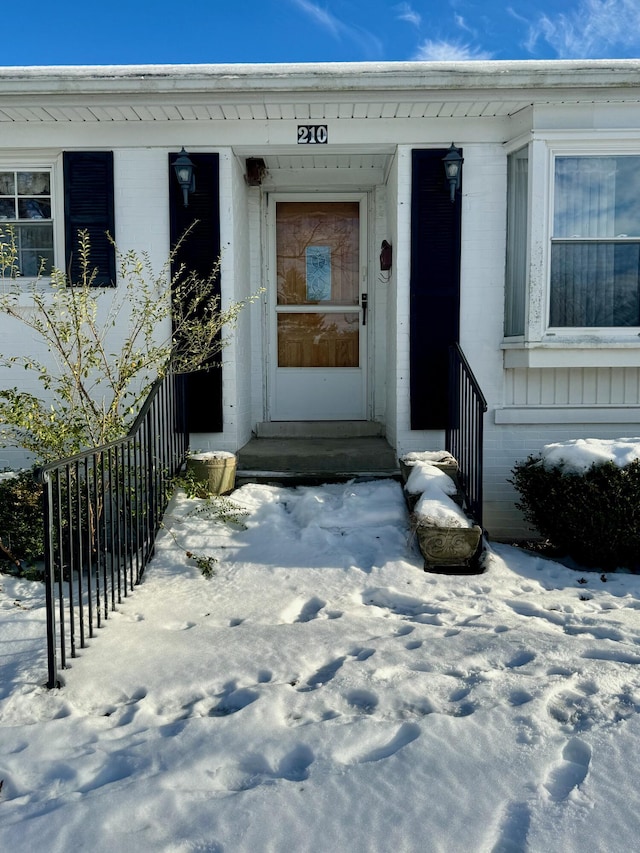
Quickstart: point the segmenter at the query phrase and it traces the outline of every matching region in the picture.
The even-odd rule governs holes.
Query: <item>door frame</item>
[[[277,269],[276,246],[276,207],[278,202],[357,202],[359,206],[359,294],[367,293],[369,297],[366,316],[366,326],[362,325],[362,305],[360,300],[359,310],[360,316],[360,368],[362,375],[362,410],[359,417],[348,418],[352,420],[371,420],[371,405],[370,398],[373,385],[371,374],[372,362],[371,355],[373,344],[373,291],[370,286],[369,273],[370,238],[369,228],[370,212],[370,193],[365,191],[305,192],[274,192],[265,193],[265,250],[266,314],[264,327],[265,335],[265,369],[264,374],[265,396],[265,420],[290,420],[278,416],[278,412],[274,410],[274,401],[278,353],[277,330]]]

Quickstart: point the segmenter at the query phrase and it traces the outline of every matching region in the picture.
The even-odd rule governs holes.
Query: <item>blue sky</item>
[[[3,66],[20,65],[269,62],[515,59],[623,58],[640,57],[640,0],[419,0],[234,0],[194,0],[188,3],[139,0],[112,0],[108,3],[69,2],[53,6],[40,0],[7,4],[3,9],[3,44],[0,61]]]

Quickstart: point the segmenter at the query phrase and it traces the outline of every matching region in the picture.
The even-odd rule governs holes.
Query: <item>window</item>
[[[555,160],[554,204],[551,247],[549,324],[553,327],[640,327],[640,156],[622,155],[618,156],[558,156]]]
[[[51,173],[47,171],[14,171],[0,170],[0,227],[9,226],[14,232],[18,254],[18,268],[22,276],[36,276],[40,273],[49,274],[54,262],[51,180]]]
[[[508,157],[508,208],[507,231],[507,250],[505,308],[505,336],[522,336],[525,330],[526,284],[527,269],[526,264],[528,236],[528,149],[524,148]]]

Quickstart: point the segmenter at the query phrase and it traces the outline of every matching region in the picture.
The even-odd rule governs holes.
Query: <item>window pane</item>
[[[15,177],[13,172],[0,172],[0,195],[15,195]]]
[[[34,277],[39,274],[46,275],[50,274],[53,264],[53,251],[41,251],[27,250],[20,252],[19,270],[22,276]]]
[[[50,195],[50,175],[46,172],[18,172],[18,194],[22,196],[27,195]]]
[[[640,237],[640,156],[621,156],[616,157],[558,157],[555,163],[554,224],[553,235],[558,238]]]
[[[350,312],[345,314],[327,313],[306,313],[302,314],[282,313],[278,314],[278,367],[303,367],[307,368],[320,367],[359,367],[359,312]]]
[[[21,198],[18,201],[18,213],[20,219],[47,219],[51,218],[51,207],[49,199]]]
[[[15,204],[13,200],[14,199],[0,198],[0,220],[12,220],[16,218]]]
[[[505,336],[524,335],[525,313],[527,237],[528,231],[528,150],[524,149],[509,157],[508,170],[508,205],[506,291],[505,298]]]
[[[278,202],[276,210],[277,292],[278,304],[306,304],[357,305],[359,301],[359,202]]]
[[[551,299],[550,326],[583,327],[627,327],[640,325],[640,300],[639,296],[640,244],[634,243],[567,242],[552,245],[551,270]]]
[[[54,265],[53,234],[53,226],[51,222],[47,222],[40,225],[21,225],[17,224],[13,226],[17,255],[16,265],[21,276],[35,277],[39,274],[49,275]]]
[[[29,225],[19,226],[18,230],[20,246],[25,249],[49,249],[53,248],[53,233],[51,224],[47,223],[42,225]]]

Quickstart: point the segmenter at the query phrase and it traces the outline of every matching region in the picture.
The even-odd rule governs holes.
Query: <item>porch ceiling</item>
[[[392,157],[392,153],[358,153],[324,154],[314,152],[301,154],[273,154],[260,155],[265,162],[266,170],[264,186],[272,188],[285,187],[292,188],[317,185],[319,172],[322,176],[322,187],[329,188],[334,185],[343,187],[348,185],[364,187],[377,185],[385,182]]]

